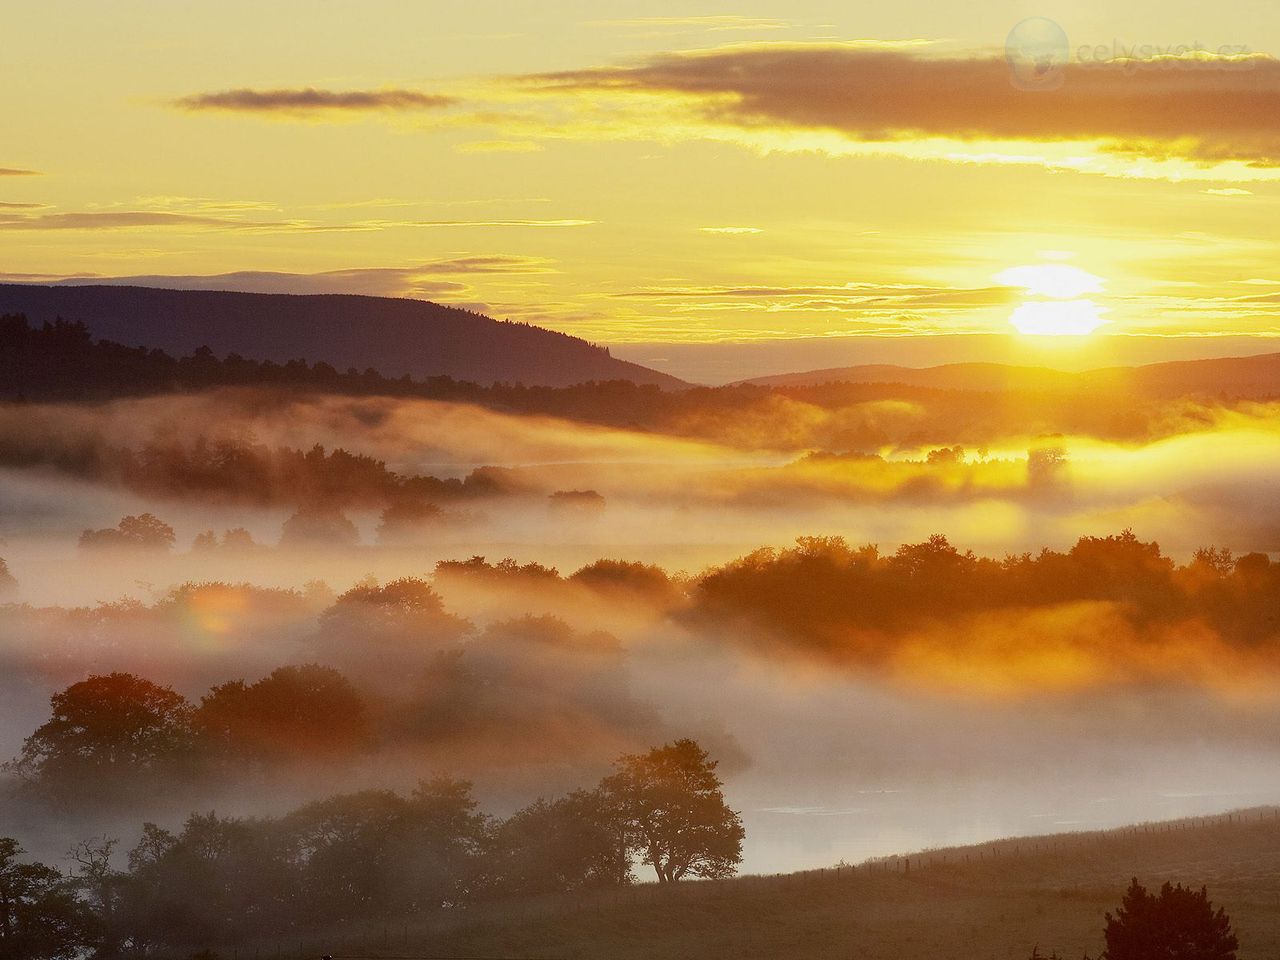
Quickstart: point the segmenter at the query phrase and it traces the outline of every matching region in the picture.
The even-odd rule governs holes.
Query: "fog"
[[[1275,405],[1171,402],[1158,430],[1136,440],[1069,432],[983,436],[980,447],[950,448],[912,431],[915,410],[864,409],[884,435],[877,446],[791,446],[747,429],[609,427],[432,401],[298,396],[288,399],[234,391],[86,405],[30,404],[0,408],[0,552],[17,586],[0,613],[1,755],[11,757],[48,714],[48,697],[87,675],[126,671],[172,687],[195,704],[219,683],[262,680],[280,666],[318,663],[339,669],[364,699],[377,742],[337,761],[304,757],[112,809],[51,810],[25,798],[6,807],[33,851],[61,853],[70,835],[135,831],[145,818],[173,824],[193,808],[250,814],[364,786],[406,786],[437,771],[468,777],[494,813],[595,782],[618,754],[688,734],[721,758],[727,796],[747,824],[746,870],[772,872],[1003,835],[1090,828],[1280,801],[1275,634],[1226,622],[1189,571],[1171,580],[1188,610],[1164,619],[1130,596],[1045,596],[981,608],[943,605],[867,618],[814,600],[775,614],[746,587],[712,595],[704,580],[765,546],[784,551],[800,537],[826,536],[879,547],[877,564],[937,533],[981,558],[1069,550],[1081,537],[1108,537],[1128,528],[1185,572],[1196,549],[1212,545],[1240,555],[1280,551],[1280,509],[1272,495],[1280,448]],[[276,450],[342,449],[382,462],[390,479],[366,490],[329,491],[324,506],[354,523],[353,537],[281,544],[285,523],[306,506],[280,472],[200,487],[155,450],[191,447],[202,434]],[[440,610],[389,626],[361,615],[344,622],[340,597],[356,586],[379,587],[416,577],[438,594]],[[414,476],[461,482],[482,467],[501,471],[439,490],[439,516],[391,540],[383,511]],[[79,536],[149,512],[174,530],[167,549],[89,549]],[[654,574],[571,575],[602,558],[657,565]],[[829,413],[796,410],[808,438]],[[1255,589],[1223,566],[1221,590]],[[436,656],[457,655],[466,670],[450,674]],[[805,571],[777,581],[803,595]],[[552,498],[557,491],[594,491],[600,498]],[[436,567],[483,556],[488,567]],[[973,429],[957,427],[956,443],[972,444]],[[222,532],[241,529],[252,539],[229,542]],[[760,570],[786,566],[776,553]]]

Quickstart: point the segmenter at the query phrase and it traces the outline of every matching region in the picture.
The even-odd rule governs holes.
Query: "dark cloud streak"
[[[1015,88],[1003,58],[923,56],[900,50],[850,45],[755,44],[688,54],[663,54],[638,64],[538,74],[523,78],[526,87],[546,93],[587,96],[668,94],[687,97],[703,122],[741,127],[745,130],[788,129],[837,132],[854,141],[892,141],[934,136],[968,140],[1104,141],[1112,150],[1209,162],[1234,159],[1264,166],[1280,166],[1280,61],[1259,55],[1240,59],[1189,58],[1147,62],[1071,63],[1060,89],[1027,91]]]
[[[307,87],[260,90],[245,88],[189,95],[172,101],[171,106],[191,112],[216,111],[263,114],[303,115],[329,111],[356,113],[389,111],[398,112],[444,108],[456,103],[455,98],[412,90],[395,88],[359,91],[333,91]]]

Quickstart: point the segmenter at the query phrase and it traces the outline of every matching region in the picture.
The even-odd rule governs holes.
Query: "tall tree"
[[[627,847],[654,869],[660,883],[672,883],[688,877],[719,879],[733,876],[742,858],[742,844],[745,834],[739,814],[727,806],[722,791],[722,782],[715,772],[718,764],[694,740],[685,738],[638,755],[625,755],[616,762],[616,772],[602,782],[602,789],[614,806],[623,828]]]
[[[121,924],[120,903],[126,876],[112,866],[111,857],[119,840],[106,835],[79,842],[68,851],[67,857],[74,865],[75,878],[73,882],[82,893],[98,919],[98,935],[95,946],[94,960],[107,960],[120,954],[125,936]]]

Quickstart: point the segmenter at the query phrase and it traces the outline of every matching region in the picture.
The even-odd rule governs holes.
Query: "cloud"
[[[0,209],[46,209],[50,205],[41,203],[27,202],[0,202]]]
[[[126,229],[140,227],[164,227],[187,226],[212,227],[247,226],[244,222],[209,216],[157,212],[123,211],[119,212],[92,212],[45,214],[37,216],[0,216],[0,230],[97,230]]]
[[[17,168],[0,168],[0,177],[5,176],[36,176],[41,175],[39,171]]]
[[[524,275],[552,273],[552,260],[532,257],[489,255],[441,259],[404,267],[355,268],[309,273],[265,271],[242,271],[213,275],[139,275],[108,277],[89,275],[55,277],[23,274],[24,279],[61,285],[115,285],[156,287],[165,289],[218,290],[263,293],[309,294],[355,294],[376,296],[449,298],[470,290],[465,282],[436,278],[475,275]]]
[[[714,227],[709,226],[699,228],[701,232],[713,234],[734,235],[755,235],[764,232],[760,228],[740,226],[726,226]]]
[[[370,229],[362,226],[340,226],[309,223],[305,221],[254,221],[218,216],[159,211],[106,211],[102,212],[76,212],[43,214],[35,216],[17,215],[0,215],[0,230],[45,231],[78,230],[118,230],[142,228],[184,228],[277,231],[312,231]]]
[[[1043,164],[1064,169],[1143,176],[1191,176],[1212,168],[1224,179],[1269,178],[1280,165],[1280,61],[1262,55],[1164,57],[1158,62],[1071,63],[1064,67],[1064,84],[1052,91],[1015,88],[1005,59],[993,56],[935,56],[896,44],[856,43],[749,43],[691,52],[661,54],[636,63],[527,75],[516,84],[534,95],[557,98],[562,105],[589,104],[595,116],[611,106],[615,113],[594,125],[606,135],[671,139],[703,137],[736,140],[762,149],[820,150],[849,153],[885,151],[958,162]]]
[[[360,91],[332,91],[307,87],[260,90],[240,88],[217,92],[194,94],[171,101],[171,106],[190,112],[216,111],[301,118],[325,114],[395,112],[439,109],[456,104],[456,98],[413,90],[392,88]]]
[[[1015,297],[1010,288],[1005,286],[966,288],[854,282],[841,285],[737,287],[721,286],[659,287],[613,294],[614,298],[656,300],[672,305],[687,302],[724,309],[754,302],[767,302],[771,309],[878,308],[934,307],[967,308],[1009,304]]]
[[[1201,191],[1207,195],[1232,197],[1237,196],[1249,196],[1253,195],[1253,191],[1239,188],[1212,188]]]

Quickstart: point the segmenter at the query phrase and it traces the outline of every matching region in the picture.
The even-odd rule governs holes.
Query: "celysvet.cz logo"
[[[1070,58],[1070,47],[1066,31],[1055,21],[1042,17],[1031,17],[1014,24],[1006,39],[1005,54],[1010,70],[1010,80],[1015,87],[1025,90],[1052,90],[1060,88],[1065,81],[1066,67]]]
[[[1214,69],[1219,70],[1251,69],[1257,64],[1252,50],[1245,44],[1208,45],[1200,42],[1184,43],[1146,43],[1115,40],[1105,43],[1085,43],[1072,46],[1063,27],[1054,20],[1044,17],[1030,17],[1015,24],[1006,37],[1005,54],[1012,86],[1022,90],[1045,91],[1060,89],[1067,80],[1068,67],[1121,69],[1125,71]]]

